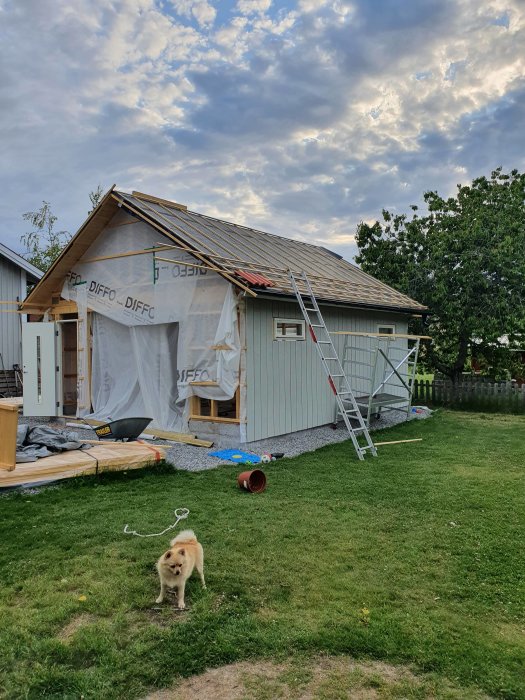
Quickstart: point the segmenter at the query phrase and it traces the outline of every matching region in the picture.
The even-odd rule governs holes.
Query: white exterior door
[[[60,374],[58,346],[59,342],[57,324],[50,322],[23,323],[22,341],[23,361],[23,402],[24,416],[58,416],[58,387]]]

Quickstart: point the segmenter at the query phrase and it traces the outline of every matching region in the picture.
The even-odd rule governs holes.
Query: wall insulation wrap
[[[193,395],[219,400],[232,399],[238,384],[240,351],[236,299],[232,286],[213,270],[156,260],[153,253],[87,262],[91,259],[151,248],[159,244],[159,232],[120,211],[70,273],[62,290],[62,297],[78,302],[80,317],[88,309],[92,311],[92,329],[93,339],[91,401],[94,408],[91,417],[103,420],[134,416],[151,416],[157,428],[182,432],[187,430],[187,399]],[[161,257],[198,265],[203,264],[186,252],[162,250]],[[191,382],[216,382],[218,386],[195,386]],[[79,408],[79,415],[87,415],[90,410]]]

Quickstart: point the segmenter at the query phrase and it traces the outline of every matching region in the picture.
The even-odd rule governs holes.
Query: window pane
[[[237,418],[236,411],[236,399],[234,396],[233,398],[225,401],[217,401],[217,413],[218,417],[227,418]]]
[[[203,398],[201,398],[197,401],[199,401],[199,409],[197,415],[206,416],[211,416],[211,400]]]

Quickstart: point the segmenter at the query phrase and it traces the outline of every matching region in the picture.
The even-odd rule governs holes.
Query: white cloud
[[[452,190],[458,180],[467,180],[500,165],[525,169],[522,132],[525,92],[525,14],[521,0],[423,0],[410,8],[385,0],[301,0],[288,9],[278,9],[268,0],[241,0],[217,21],[216,8],[205,0],[169,0],[168,12],[155,0],[74,0],[27,0],[23,3],[3,0],[0,30],[0,116],[4,161],[0,214],[4,225],[2,240],[16,247],[16,237],[25,230],[20,214],[45,199],[52,202],[63,226],[76,229],[87,211],[87,193],[99,183],[145,190],[183,202],[196,209],[273,231],[335,246],[340,252],[352,251],[356,222],[379,215],[383,206],[402,211],[426,189]]]
[[[193,17],[202,28],[210,27],[214,23],[216,16],[216,9],[206,0],[171,0],[171,3],[178,13],[188,18]]]
[[[248,15],[253,14],[262,14],[266,12],[270,7],[272,3],[272,0],[238,0],[237,5],[238,11],[242,14]]]

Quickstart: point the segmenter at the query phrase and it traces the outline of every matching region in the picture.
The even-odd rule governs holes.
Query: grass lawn
[[[307,455],[266,465],[269,488],[261,495],[242,494],[236,486],[237,465],[195,474],[160,467],[145,471],[74,480],[33,494],[13,492],[0,497],[0,698],[139,698],[182,677],[234,662],[253,659],[273,659],[306,670],[310,659],[325,654],[406,665],[426,680],[419,690],[388,691],[377,697],[525,698],[525,417],[439,411],[430,421],[415,421],[384,433],[384,439],[423,437],[423,442],[381,447],[379,458],[359,462],[346,442]],[[208,590],[203,591],[197,577],[187,587],[188,612],[178,613],[171,604],[155,605],[158,588],[154,564],[170,537],[143,539],[123,535],[124,524],[143,532],[157,532],[173,521],[173,509],[184,506],[192,511],[184,526],[193,528],[204,546]],[[344,698],[346,679],[336,673],[334,684],[321,697]],[[247,685],[246,698],[279,697],[257,682]]]

